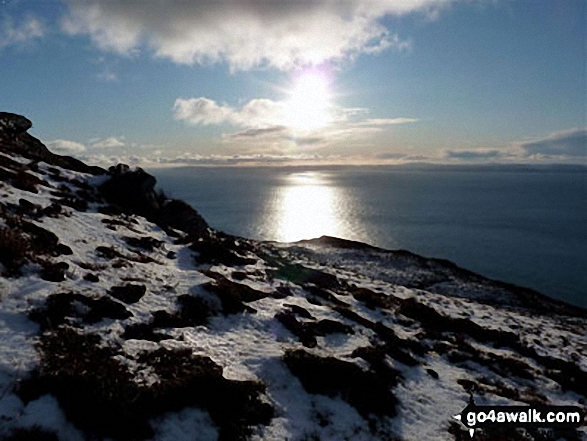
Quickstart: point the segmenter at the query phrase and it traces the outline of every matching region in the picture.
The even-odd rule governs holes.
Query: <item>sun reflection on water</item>
[[[327,176],[318,172],[307,172],[303,173],[293,173],[286,177],[286,181],[278,190],[273,203],[275,236],[278,241],[289,242],[318,237],[324,235],[342,237],[344,233],[340,217],[340,210],[342,199],[340,189],[329,185]]]

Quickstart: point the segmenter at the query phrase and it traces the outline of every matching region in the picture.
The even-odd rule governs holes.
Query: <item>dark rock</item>
[[[258,300],[267,297],[268,293],[257,290],[243,284],[234,282],[230,280],[218,273],[208,272],[207,275],[215,279],[215,283],[209,283],[204,286],[208,291],[217,295],[222,304],[224,314],[232,314],[244,312],[255,312],[257,311],[244,303]]]
[[[162,310],[156,311],[152,313],[153,317],[153,321],[152,326],[156,328],[170,328],[193,327],[208,324],[208,319],[212,314],[210,307],[203,299],[186,294],[178,297],[178,312],[172,313]]]
[[[365,371],[355,364],[332,357],[320,357],[309,353],[304,350],[287,350],[283,358],[285,363],[290,370],[301,382],[308,393],[319,394],[333,397],[338,396],[354,407],[365,418],[369,418],[370,414],[392,416],[396,414],[397,400],[390,391],[390,386],[380,376],[373,372]]]
[[[286,280],[299,285],[304,284],[313,284],[321,288],[330,289],[339,288],[341,285],[335,275],[327,273],[323,271],[305,267],[305,266],[298,264],[286,264],[281,266],[278,270],[272,271],[271,274],[274,278],[278,278]]]
[[[99,277],[92,273],[88,273],[83,276],[84,280],[96,283],[97,282],[99,282]]]
[[[62,293],[60,294],[51,294],[47,299],[43,308],[34,309],[29,315],[30,319],[40,324],[42,329],[54,329],[69,321],[76,320],[80,320],[87,323],[95,323],[104,318],[109,318],[123,320],[133,316],[122,304],[104,296],[97,299],[74,293]]]
[[[112,247],[101,246],[97,246],[95,250],[98,255],[103,258],[111,260],[115,258],[124,258],[127,256],[125,256],[118,251]]]
[[[278,320],[287,330],[298,337],[300,341],[305,347],[312,348],[317,347],[317,340],[307,323],[299,322],[293,312],[281,312],[276,314],[274,318]]]
[[[302,287],[312,295],[308,297],[308,301],[312,296],[320,299],[326,301],[327,304],[334,305],[341,307],[346,307],[350,306],[347,303],[340,300],[331,292],[327,289],[320,286],[317,286],[305,284]],[[318,300],[317,304],[322,304],[324,303]]]
[[[72,249],[68,246],[60,243],[60,244],[57,245],[56,252],[60,255],[72,255],[73,253]]]
[[[401,376],[401,372],[389,365],[386,360],[387,352],[385,346],[381,345],[371,346],[357,348],[352,352],[351,357],[355,358],[358,357],[368,362],[372,370],[375,372],[391,386],[396,386]]]
[[[372,309],[379,308],[386,309],[390,309],[394,307],[399,305],[401,300],[391,294],[387,295],[380,293],[375,292],[370,290],[366,288],[352,288],[349,290],[355,299],[365,304],[368,308]]]
[[[240,440],[248,439],[252,433],[251,426],[269,424],[274,414],[273,407],[260,399],[265,390],[265,386],[259,382],[227,380],[222,375],[222,368],[208,357],[192,354],[190,349],[169,350],[162,348],[155,351],[142,354],[139,358],[140,362],[152,367],[160,379],[159,386],[154,388],[153,394],[156,399],[153,403],[158,409],[179,410],[187,406],[198,406],[209,412],[212,419],[219,429],[219,441]]]
[[[504,331],[485,328],[468,319],[448,317],[439,313],[433,308],[423,304],[413,298],[409,298],[401,301],[401,305],[397,312],[420,322],[424,328],[434,332],[448,332],[466,334],[483,343],[493,343],[495,347],[516,347],[519,343],[519,338],[515,333]]]
[[[110,295],[123,302],[129,304],[138,302],[146,293],[146,286],[143,285],[128,284],[121,286],[113,286],[110,290]]]
[[[276,287],[274,292],[272,293],[272,297],[276,299],[283,299],[288,297],[293,294],[292,293],[290,288],[284,285],[281,285]]]
[[[21,209],[21,213],[24,214],[35,217],[39,215],[39,214],[42,210],[42,207],[40,205],[32,203],[29,201],[23,198],[19,199],[19,205]]]
[[[21,220],[19,226],[23,231],[31,236],[32,242],[34,249],[37,254],[45,254],[55,256],[59,255],[57,248],[58,247],[59,239],[55,234],[30,222]]]
[[[156,248],[160,248],[164,242],[149,236],[140,237],[140,238],[132,237],[123,237],[123,240],[130,246],[135,248],[139,248],[148,251],[152,251]]]
[[[64,262],[53,263],[45,262],[40,275],[42,279],[53,282],[61,282],[66,280],[66,272],[69,268],[68,264]]]
[[[156,332],[153,324],[149,323],[139,323],[137,324],[133,324],[126,327],[122,337],[127,340],[131,339],[144,340],[156,342],[159,342],[166,339],[172,339],[173,337],[164,334],[160,332]]]
[[[99,190],[103,197],[111,204],[115,205],[123,211],[143,216],[159,225],[165,229],[174,228],[186,232],[189,236],[196,238],[204,236],[207,232],[208,226],[204,219],[190,206],[182,201],[168,199],[155,191],[156,178],[139,168],[132,170],[125,164],[119,164],[109,169],[110,179],[100,186]]]
[[[24,171],[19,171],[12,176],[11,175],[9,180],[14,187],[31,193],[38,194],[38,186],[42,185],[49,188],[49,184],[45,181],[40,179],[36,176],[31,174]]]
[[[120,208],[113,205],[105,205],[98,207],[98,212],[105,215],[113,216],[117,216],[122,214],[123,212]]]
[[[408,350],[419,355],[425,355],[426,349],[421,343],[411,339],[403,339],[397,336],[393,330],[380,322],[373,322],[361,316],[353,311],[349,308],[335,306],[333,309],[346,318],[374,331],[377,335],[384,343],[383,347],[386,353],[391,357],[409,366],[415,366],[420,364]]]
[[[28,119],[20,115],[4,112],[0,112],[0,150],[15,153],[36,162],[44,162],[48,164],[79,172],[97,175],[106,173],[99,167],[89,166],[74,158],[55,154],[49,151],[46,146],[37,139],[25,132],[33,125]]]
[[[349,326],[337,321],[328,319],[323,319],[312,325],[312,327],[317,335],[324,336],[330,334],[340,333],[347,334],[354,334],[354,331],[351,326]]]
[[[429,367],[426,371],[432,378],[437,379],[439,378],[439,374],[434,370],[430,368]]]
[[[124,164],[119,164],[114,167],[110,167],[109,171],[110,179],[100,186],[99,190],[108,201],[123,209],[139,215],[147,216],[158,211],[161,207],[154,190],[156,179],[140,168],[134,170],[130,170],[129,166]]]
[[[17,114],[6,112],[0,112],[0,136],[5,136],[9,138],[9,139],[13,139],[26,132],[32,127],[32,122],[23,116]]]
[[[125,306],[118,302],[114,301],[106,296],[103,296],[97,299],[93,299],[89,304],[90,310],[86,317],[86,321],[89,323],[94,323],[99,321],[104,318],[108,318],[122,320],[129,318],[133,316],[131,312],[127,310]]]
[[[232,240],[220,237],[206,237],[192,243],[190,249],[198,253],[196,259],[198,263],[216,265],[221,264],[234,267],[244,265],[255,264],[257,260],[250,258],[243,257],[237,253],[244,251],[234,246],[234,241]]]
[[[20,269],[30,258],[32,243],[29,237],[18,227],[0,227],[0,262],[5,268],[4,276],[12,276],[20,274]]]
[[[246,279],[247,277],[247,273],[243,271],[233,271],[231,274],[231,276],[234,280],[241,281]]]
[[[177,258],[177,253],[173,251],[169,251],[166,255],[167,258],[172,260]]]
[[[67,206],[81,212],[87,211],[88,207],[88,202],[84,199],[80,198],[76,196],[67,196],[59,199],[59,203],[63,205]]]
[[[458,379],[457,382],[460,385],[468,392],[472,392],[479,391],[480,389],[479,384],[474,381],[465,379]]]
[[[207,235],[208,224],[199,213],[188,204],[179,200],[165,200],[159,214],[161,223],[172,228],[186,232],[190,238],[197,238]]]
[[[61,214],[63,213],[63,208],[61,203],[56,202],[52,202],[51,204],[43,209],[43,214],[50,217],[57,217]]]
[[[284,306],[290,309],[292,313],[293,313],[298,316],[301,317],[313,320],[314,318],[308,310],[298,305],[292,304],[285,304],[285,302],[283,306]]]

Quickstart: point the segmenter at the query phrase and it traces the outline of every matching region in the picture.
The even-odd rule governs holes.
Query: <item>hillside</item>
[[[453,418],[473,398],[477,404],[587,406],[587,312],[522,288],[484,278],[448,262],[329,237],[287,244],[254,241],[215,231],[187,204],[169,199],[155,188],[155,179],[143,171],[120,166],[106,170],[49,152],[42,143],[27,133],[31,122],[18,116],[0,112],[0,439],[5,440],[328,440],[470,440],[469,430]],[[578,428],[480,429],[473,434],[476,440],[587,440],[587,428]]]

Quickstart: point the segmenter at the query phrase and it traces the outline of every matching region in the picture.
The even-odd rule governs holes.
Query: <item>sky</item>
[[[585,0],[216,0],[0,0],[0,110],[22,114],[34,122],[30,133],[42,140],[51,150],[104,166],[120,161],[142,166],[254,164],[375,164],[417,162],[450,163],[587,163],[587,8]]]

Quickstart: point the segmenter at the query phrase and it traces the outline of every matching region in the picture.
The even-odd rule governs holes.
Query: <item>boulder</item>
[[[185,202],[166,198],[155,191],[156,178],[138,167],[132,171],[128,165],[120,164],[109,168],[111,178],[99,187],[101,193],[108,202],[127,212],[143,216],[165,229],[172,228],[186,232],[190,237],[199,238],[207,234],[208,225],[198,212]]]
[[[17,137],[21,134],[29,130],[32,126],[32,122],[25,117],[17,114],[6,112],[0,112],[0,132],[7,137],[13,139]]]
[[[32,127],[32,122],[25,117],[17,114],[6,112],[0,112],[0,151],[11,151],[36,162],[42,161],[50,165],[56,166],[84,173],[96,175],[104,174],[106,171],[99,167],[86,165],[81,161],[72,157],[59,155],[52,152],[40,141],[26,132]]]

